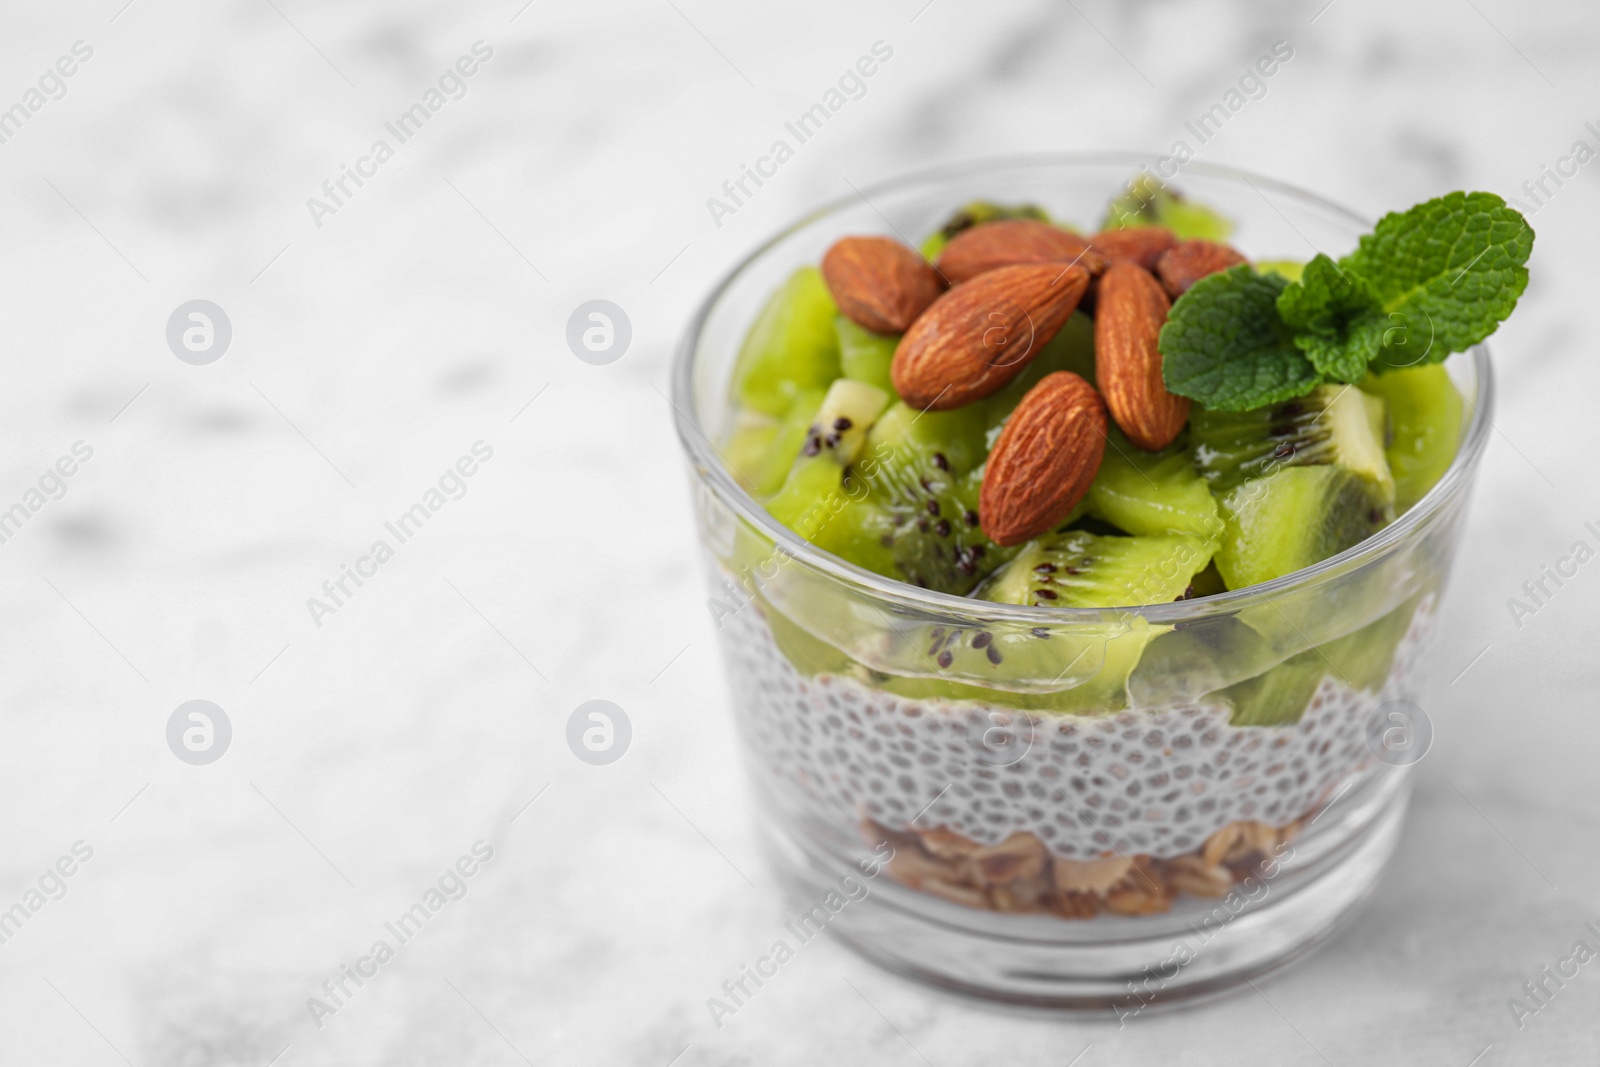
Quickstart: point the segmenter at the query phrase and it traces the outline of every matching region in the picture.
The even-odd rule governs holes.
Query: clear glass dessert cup
[[[803,930],[830,927],[868,958],[923,981],[1016,1005],[1135,1013],[1220,992],[1283,965],[1325,939],[1371,890],[1396,843],[1409,794],[1409,765],[1425,751],[1429,728],[1414,701],[1426,646],[1490,423],[1490,362],[1482,346],[1446,364],[1469,410],[1455,462],[1423,500],[1369,540],[1313,567],[1262,585],[1195,600],[1123,609],[1044,609],[983,602],[923,590],[873,574],[817,549],[775,521],[729,475],[717,449],[731,425],[730,379],[741,339],[769,292],[845,233],[891,233],[915,243],[971,199],[1039,203],[1059,219],[1092,229],[1104,205],[1146,160],[1129,154],[989,160],[902,177],[818,210],[768,241],[717,286],[695,316],[676,358],[672,391],[710,577],[709,605],[723,646],[740,743],[764,839]],[[1341,255],[1371,223],[1312,194],[1234,170],[1191,164],[1171,184],[1236,221],[1232,242],[1253,259],[1309,258],[1314,248]]]

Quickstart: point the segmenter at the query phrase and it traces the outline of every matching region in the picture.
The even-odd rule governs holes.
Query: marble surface
[[[1296,969],[1215,1005],[1129,1024],[1004,1014],[906,984],[820,942],[719,1030],[704,1001],[773,937],[785,914],[757,851],[693,543],[685,483],[664,393],[670,347],[712,279],[779,225],[816,203],[917,165],[998,153],[1109,148],[1163,150],[1279,39],[1294,56],[1197,156],[1274,174],[1373,213],[1465,185],[1516,195],[1581,138],[1600,148],[1600,14],[1587,2],[1300,0],[1285,3],[911,0],[746,5],[695,0],[575,3],[100,0],[11,6],[0,17],[0,107],[22,100],[79,40],[92,51],[0,148],[1,509],[82,441],[93,454],[0,550],[1,909],[43,885],[52,895],[0,949],[0,1062],[174,1067],[551,1063],[641,1065],[1276,1063],[1495,1065],[1593,1063],[1600,1055],[1600,965],[1588,966],[1519,1030],[1506,1002],[1600,918],[1597,672],[1600,564],[1588,564],[1532,616],[1513,620],[1505,602],[1600,520],[1593,456],[1600,364],[1592,358],[1598,163],[1588,165],[1536,211],[1535,282],[1498,341],[1500,403],[1425,702],[1437,732],[1398,856],[1356,924]],[[894,54],[831,122],[734,214],[714,221],[705,203],[879,40]],[[306,605],[481,441],[493,456],[361,586],[316,620]],[[455,895],[335,1013],[314,1021],[306,1004],[442,878]],[[592,698],[624,707],[634,736],[620,763],[589,767],[564,742],[568,715]],[[233,323],[230,349],[205,367],[175,359],[164,334],[172,310],[194,297],[216,302]],[[567,316],[596,297],[625,308],[634,339],[617,363],[589,366],[566,348]],[[481,40],[493,55],[384,163],[365,162],[376,139]],[[175,759],[165,731],[176,707],[212,700],[233,726],[227,754],[206,767]],[[358,163],[372,175],[329,212],[306,201]]]

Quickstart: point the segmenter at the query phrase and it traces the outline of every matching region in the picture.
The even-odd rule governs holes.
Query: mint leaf
[[[1525,219],[1495,194],[1455,192],[1383,218],[1340,263],[1346,273],[1360,275],[1372,289],[1389,321],[1374,365],[1377,370],[1438,362],[1483,340],[1511,313],[1528,282],[1527,263],[1535,235]]]
[[[1295,345],[1293,332],[1279,314],[1278,299],[1289,283],[1277,275],[1257,275],[1251,267],[1243,265],[1201,279],[1174,304],[1159,337],[1164,383],[1170,392],[1187,397],[1215,410],[1244,411],[1307,394],[1320,382],[1320,375],[1304,353]]]
[[[1306,265],[1299,281],[1288,285],[1276,302],[1283,320],[1295,330],[1294,341],[1321,375],[1330,380],[1348,383],[1358,382],[1367,374],[1368,364],[1383,348],[1385,332],[1393,325],[1371,285],[1360,274],[1343,270],[1328,257],[1320,253]]]

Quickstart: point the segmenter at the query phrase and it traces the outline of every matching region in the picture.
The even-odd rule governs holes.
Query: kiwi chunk
[[[1241,413],[1195,409],[1191,415],[1190,430],[1196,465],[1214,493],[1223,495],[1242,483],[1288,467],[1315,465],[1337,465],[1371,481],[1384,508],[1394,500],[1395,486],[1383,448],[1383,401],[1349,385],[1322,385],[1304,398]]]
[[[864,382],[842,378],[833,382],[818,409],[801,449],[802,457],[826,456],[842,467],[850,465],[862,451],[870,430],[889,403],[890,393]]]
[[[1221,690],[1218,695],[1232,707],[1230,724],[1266,726],[1298,724],[1325,676],[1330,676],[1353,689],[1378,692],[1388,678],[1398,646],[1408,629],[1420,597],[1413,597],[1390,612],[1350,634],[1298,654],[1262,674]]]
[[[1290,658],[1262,674],[1219,691],[1218,697],[1231,707],[1230,726],[1283,726],[1299,723],[1329,669],[1316,648]]]
[[[1388,517],[1387,502],[1369,480],[1341,466],[1289,466],[1237,486],[1220,500],[1224,529],[1216,557],[1217,568],[1229,589],[1237,589],[1274,579],[1315,564],[1352,546],[1384,526]]]
[[[862,451],[871,427],[888,402],[888,394],[876,387],[846,379],[839,379],[829,388],[807,429],[799,453],[781,488],[767,503],[768,511],[810,540],[812,536],[797,523],[812,509],[813,505],[841,492],[845,478],[845,470]]]
[[[836,324],[842,370],[844,377],[873,385],[894,396],[890,367],[900,338],[899,334],[879,334],[868,330],[842,315],[837,317]]]
[[[920,251],[930,261],[934,260],[949,240],[964,230],[983,223],[1003,219],[1025,218],[1048,222],[1053,221],[1044,209],[1033,204],[1003,205],[978,199],[969,203],[950,216],[943,225],[923,242]]]
[[[1448,469],[1459,447],[1463,414],[1463,399],[1443,365],[1434,364],[1370,375],[1359,384],[1362,390],[1383,399],[1387,409],[1389,432],[1386,455],[1395,480],[1397,511],[1404,511],[1420,500]]]
[[[782,423],[767,414],[746,409],[737,412],[733,429],[721,451],[731,472],[743,488],[753,491]]]
[[[767,497],[780,489],[799,455],[826,394],[822,389],[803,389],[796,394],[788,410],[777,424],[771,440],[753,468],[745,468],[732,449],[733,440],[727,453],[730,460],[739,464],[740,470],[748,470],[752,492],[758,497]]]
[[[1203,478],[1196,470],[1185,443],[1181,441],[1160,452],[1150,453],[1134,447],[1115,427],[1108,433],[1108,444],[1098,472],[1087,497],[1089,514],[1135,535],[1190,534],[1214,541],[1220,534],[1223,526],[1215,501]]]
[[[1181,535],[1142,537],[1103,536],[1079,530],[1032,541],[985,585],[979,595],[986,600],[1039,607],[1090,608],[1126,607],[1169,602],[1183,598],[1194,576],[1212,559],[1213,543],[1207,539]]]
[[[890,516],[889,547],[895,563],[893,575],[914,585],[963,595],[1014,552],[994,545],[981,530],[977,516],[981,471],[986,453],[982,404],[944,412],[920,412],[903,403],[894,403],[874,425],[856,472],[868,487],[870,501]]]
[[[879,677],[879,685],[886,691],[914,699],[980,700],[1028,710],[1090,713],[1114,711],[1127,705],[1127,681],[1151,635],[1150,627],[1109,625],[1099,628],[1073,627],[1071,631],[1053,632],[1044,627],[1022,630],[935,627],[920,634],[928,640],[920,650],[927,675]]]
[[[1102,229],[1117,229],[1138,226],[1160,226],[1169,229],[1180,239],[1200,238],[1215,241],[1225,241],[1233,231],[1233,223],[1213,209],[1189,200],[1148,173],[1142,173],[1129,182],[1125,192],[1110,201]]]
[[[1255,262],[1255,266],[1258,273],[1265,274],[1269,273],[1278,275],[1291,282],[1298,282],[1302,277],[1305,265],[1303,261],[1289,260],[1267,260]]]
[[[733,374],[735,398],[743,405],[777,417],[786,414],[798,393],[807,388],[825,389],[841,372],[838,340],[834,322],[838,310],[818,269],[808,266],[800,268],[769,298],[744,339]]]

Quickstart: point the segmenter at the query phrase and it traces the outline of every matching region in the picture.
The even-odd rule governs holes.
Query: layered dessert
[[[915,249],[893,235],[845,235],[777,288],[748,330],[730,385],[735,414],[719,450],[731,473],[788,535],[744,523],[717,547],[721,629],[752,767],[778,807],[828,838],[893,844],[889,873],[905,886],[966,907],[1074,918],[1162,913],[1180,896],[1217,897],[1272,860],[1378,760],[1369,727],[1383,706],[1409,696],[1448,560],[1421,551],[1360,566],[1361,549],[1418,504],[1450,468],[1462,436],[1464,401],[1443,361],[1491,334],[1523,291],[1532,230],[1491,193],[1454,193],[1387,217],[1345,257],[1260,261],[1229,244],[1229,220],[1167,188],[1137,181],[1111,203],[1097,228],[1083,233],[1034,205],[967,204]],[[870,579],[872,594],[793,562],[798,540]],[[1319,595],[1294,594],[1294,577],[1316,567],[1341,576]]]

